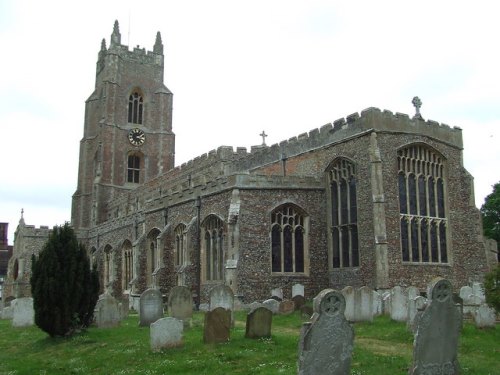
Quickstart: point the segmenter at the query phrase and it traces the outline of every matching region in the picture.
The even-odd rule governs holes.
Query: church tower
[[[86,102],[83,137],[80,143],[79,166],[77,189],[73,196],[72,207],[72,224],[75,229],[88,229],[106,220],[109,216],[107,204],[110,200],[118,197],[173,168],[175,149],[175,136],[172,130],[172,94],[163,82],[164,66],[163,46],[160,33],[157,33],[153,51],[148,51],[138,46],[129,52],[128,46],[122,45],[118,21],[115,22],[108,49],[103,38],[97,62],[95,89]]]

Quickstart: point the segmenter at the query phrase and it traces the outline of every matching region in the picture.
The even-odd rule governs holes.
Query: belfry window
[[[354,164],[347,160],[340,158],[333,163],[328,172],[329,191],[331,203],[329,210],[330,214],[331,226],[330,230],[332,249],[332,268],[353,267],[359,267],[359,261],[358,229],[357,224],[357,195],[356,170]]]
[[[224,244],[223,223],[221,219],[214,215],[210,215],[205,221],[203,225],[204,241],[203,245],[204,249],[204,268],[205,278],[207,281],[212,280],[223,280],[224,278],[223,268],[224,262]]]
[[[136,91],[129,96],[128,111],[128,122],[136,124],[142,124],[143,114],[143,97]]]
[[[140,156],[136,154],[133,154],[128,156],[127,172],[127,182],[132,183],[139,183],[140,181],[140,168],[141,160]]]
[[[274,210],[271,214],[271,268],[273,273],[304,273],[306,256],[308,234],[306,229],[308,220],[306,215],[296,206],[290,204],[286,204]]]
[[[402,261],[405,262],[436,263],[448,263],[447,238],[447,229],[448,223],[445,210],[445,169],[443,157],[439,155],[427,147],[420,145],[415,145],[398,150],[398,177]]]

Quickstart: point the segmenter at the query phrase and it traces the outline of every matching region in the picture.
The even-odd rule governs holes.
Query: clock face
[[[135,128],[130,130],[128,134],[128,138],[131,144],[135,146],[141,146],[145,141],[145,134],[142,130],[138,128]]]

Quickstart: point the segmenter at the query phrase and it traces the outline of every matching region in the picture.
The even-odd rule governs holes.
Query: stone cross
[[[266,145],[265,140],[265,138],[269,135],[265,134],[265,131],[264,131],[260,134],[259,134],[262,138],[262,145],[264,146]]]
[[[419,97],[417,96],[415,96],[412,101],[412,103],[414,106],[416,110],[416,112],[413,118],[416,119],[423,119],[420,112],[420,109],[422,105],[422,103]]]

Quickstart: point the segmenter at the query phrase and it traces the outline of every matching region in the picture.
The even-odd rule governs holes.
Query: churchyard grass
[[[36,327],[24,328],[12,328],[9,320],[0,320],[0,374],[20,375],[25,374],[185,374],[296,374],[298,338],[302,321],[298,312],[288,316],[273,316],[273,336],[268,339],[245,339],[245,313],[237,311],[235,328],[231,332],[231,342],[215,345],[206,345],[202,343],[203,314],[194,313],[192,328],[184,331],[184,346],[156,353],[150,352],[149,327],[138,327],[138,315],[130,315],[118,328],[104,329],[92,328],[69,339],[60,338],[52,339]],[[405,324],[393,322],[387,317],[377,317],[373,323],[355,323],[355,347],[352,362],[351,374],[406,374],[412,359],[413,335],[406,330]],[[500,367],[500,329],[477,330],[473,325],[466,323],[461,335],[459,360],[464,374],[495,375]]]

